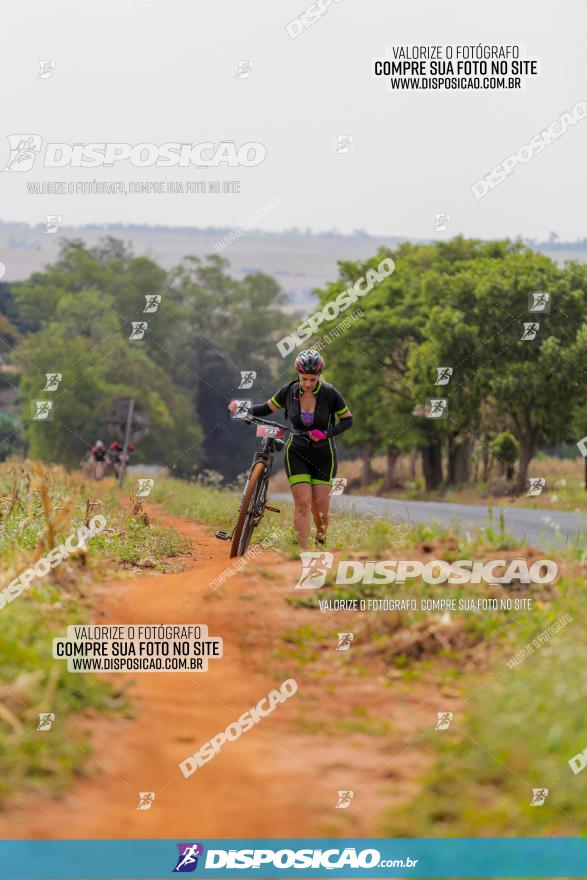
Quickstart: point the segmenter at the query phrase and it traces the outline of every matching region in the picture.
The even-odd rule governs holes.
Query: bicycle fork
[[[243,490],[239,507],[239,512],[241,511],[244,497],[249,483],[251,473],[255,465],[260,461],[265,462],[266,468],[266,479],[268,483],[271,466],[271,460],[261,453],[255,456],[247,477]],[[265,502],[262,511],[255,518],[255,526],[259,524],[265,510],[277,513],[281,513],[280,509],[270,506]],[[219,530],[214,534],[218,539],[226,541],[232,540],[234,529],[230,534],[223,530]]]

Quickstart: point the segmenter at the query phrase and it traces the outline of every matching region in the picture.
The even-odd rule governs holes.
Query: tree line
[[[450,241],[382,248],[368,261],[339,261],[338,277],[316,292],[319,309],[389,256],[395,261],[395,271],[358,302],[363,313],[339,334],[331,333],[322,352],[328,367],[324,377],[340,388],[354,415],[353,429],[339,441],[362,457],[364,483],[372,478],[372,458],[379,453],[387,456],[386,487],[393,487],[398,456],[414,450],[420,455],[427,490],[470,482],[476,473],[473,451],[481,448],[485,477],[490,456],[497,458],[515,490],[526,488],[528,467],[541,444],[576,443],[587,434],[587,266],[573,261],[562,267],[518,242],[456,238]],[[205,469],[217,471],[229,482],[250,464],[251,433],[229,420],[226,405],[234,396],[266,401],[280,385],[294,378],[295,351],[282,359],[275,344],[305,317],[288,313],[286,296],[273,278],[260,272],[234,279],[228,261],[214,254],[202,260],[189,255],[167,272],[150,258],[134,255],[129,245],[108,235],[92,248],[79,239],[63,239],[57,260],[25,281],[0,284],[0,381],[19,388],[20,430],[0,414],[0,448],[6,453],[20,444],[28,455],[74,467],[94,440],[103,436],[114,400],[131,395],[149,415],[151,431],[141,444],[140,459],[165,464],[177,476],[189,478]],[[31,420],[30,401],[43,396],[46,372],[63,375],[54,399],[54,419],[48,423]],[[549,294],[548,309],[532,313],[530,295],[540,290]],[[446,400],[443,418],[431,418],[429,400]],[[334,318],[302,346],[309,347],[340,322]],[[241,373],[256,373],[252,389],[240,390]],[[147,323],[143,338],[131,339],[133,322]],[[155,312],[145,312],[147,296],[160,295]],[[440,368],[445,368],[446,384],[437,385]]]
[[[485,476],[491,453],[502,463],[505,474],[511,478],[517,458],[517,472],[513,489],[521,493],[527,486],[528,467],[541,444],[576,443],[587,434],[587,266],[571,261],[560,267],[549,258],[517,242],[471,240],[459,236],[449,241],[418,245],[404,243],[390,253],[397,265],[394,273],[375,288],[361,303],[365,315],[329,346],[328,357],[344,395],[352,401],[354,442],[359,444],[367,471],[375,451],[385,451],[388,459],[387,483],[392,484],[395,463],[399,455],[415,448],[420,451],[427,490],[471,481],[472,450],[476,444],[482,449]],[[377,258],[364,263],[340,262],[340,278],[320,292],[321,304],[328,302],[388,252],[382,250]],[[426,400],[446,399],[445,418],[427,417]],[[548,305],[541,311],[532,311],[535,293],[548,293]],[[447,385],[436,385],[439,368],[453,368]]]

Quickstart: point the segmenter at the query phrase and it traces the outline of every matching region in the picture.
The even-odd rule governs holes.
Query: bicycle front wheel
[[[255,509],[263,487],[266,468],[265,462],[258,461],[253,467],[246,490],[243,496],[238,518],[233,533],[230,557],[242,556],[248,548],[255,525],[254,520]]]

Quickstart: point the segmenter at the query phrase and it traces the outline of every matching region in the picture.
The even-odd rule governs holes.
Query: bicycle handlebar
[[[305,439],[309,444],[310,440],[306,432],[301,432],[280,424],[279,423],[256,416],[248,415],[237,420],[242,421],[249,424],[256,423],[274,426],[289,432],[294,436]]]

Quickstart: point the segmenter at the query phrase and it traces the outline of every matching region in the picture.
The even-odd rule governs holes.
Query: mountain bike
[[[248,424],[257,423],[256,436],[261,438],[260,446],[256,451],[248,473],[240,504],[238,517],[231,534],[221,530],[215,533],[216,537],[222,540],[231,541],[230,557],[242,556],[247,551],[254,530],[260,523],[266,510],[278,513],[281,511],[267,504],[268,486],[275,452],[280,451],[285,445],[285,432],[304,439],[309,445],[310,441],[305,433],[299,432],[275,422],[252,416],[237,419]]]

